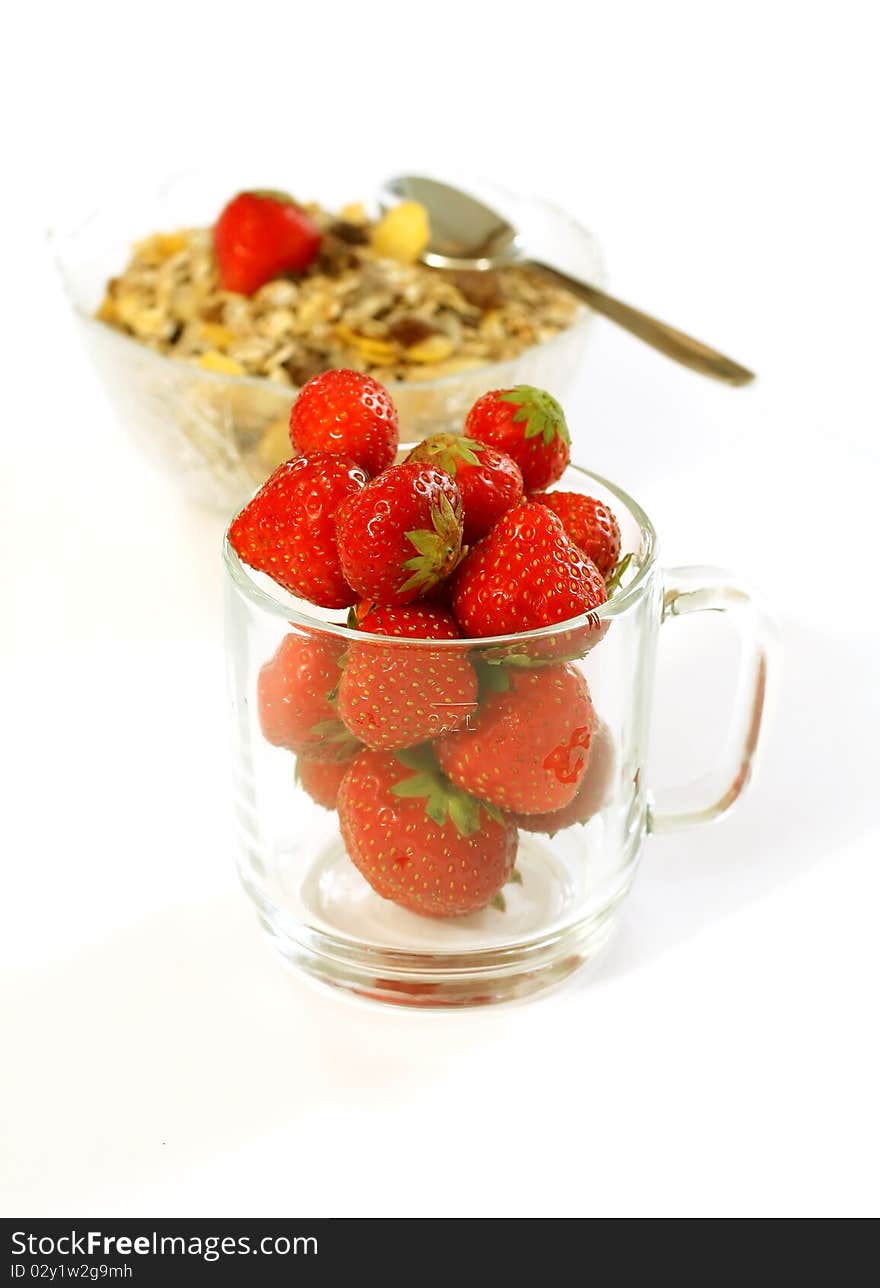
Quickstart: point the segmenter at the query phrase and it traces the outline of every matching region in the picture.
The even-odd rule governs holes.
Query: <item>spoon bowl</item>
[[[523,257],[524,251],[516,231],[504,217],[470,194],[434,179],[416,176],[397,176],[386,185],[379,199],[384,209],[404,201],[416,201],[428,210],[430,223],[430,240],[421,260],[430,267],[451,270],[490,270],[508,265]]]

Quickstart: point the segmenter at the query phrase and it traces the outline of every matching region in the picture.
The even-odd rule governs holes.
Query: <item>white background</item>
[[[5,1132],[2,1210],[9,1215],[862,1215],[877,1212],[878,626],[876,578],[878,205],[875,200],[877,84],[870,4],[499,3],[275,5],[19,5],[4,46],[5,189],[0,264],[3,295],[2,621],[4,1054],[0,1083]],[[66,200],[205,160],[229,165],[230,192],[254,154],[266,158],[266,185],[296,187],[298,173],[468,168],[568,205],[599,235],[617,291],[753,365],[761,379],[751,390],[729,391],[675,367],[600,321],[570,409],[579,459],[632,489],[658,523],[666,562],[724,562],[758,585],[778,615],[784,651],[775,723],[757,785],[735,814],[711,830],[654,840],[608,953],[563,990],[531,1004],[452,1016],[388,1012],[322,993],[286,974],[269,953],[233,876],[228,821],[217,516],[192,509],[135,455],[86,364],[41,237]],[[720,729],[715,669],[730,658],[719,639],[683,624],[668,633],[653,758],[655,780],[685,772],[688,748],[709,754]]]

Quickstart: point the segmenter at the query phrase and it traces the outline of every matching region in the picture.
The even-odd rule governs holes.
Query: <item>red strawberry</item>
[[[280,274],[289,271],[303,272],[317,257],[321,242],[320,230],[303,210],[287,194],[269,189],[238,193],[224,208],[214,228],[214,248],[223,290],[249,295]]]
[[[585,824],[603,807],[608,798],[615,771],[615,748],[610,731],[605,723],[599,723],[594,731],[590,744],[587,768],[578,791],[569,804],[558,810],[539,814],[520,814],[513,816],[519,828],[532,833],[542,833],[552,837],[558,832],[576,824]]]
[[[595,717],[585,680],[578,671],[565,665],[539,668],[495,668],[497,678],[510,687],[488,693],[470,727],[448,736],[436,745],[438,763],[449,778],[466,791],[501,808],[519,813],[542,813],[563,808],[574,798],[586,770]]]
[[[461,494],[464,512],[464,541],[470,545],[488,533],[500,516],[521,498],[523,491],[523,480],[518,466],[512,458],[498,449],[459,435],[443,433],[434,435],[420,443],[410,452],[406,459],[428,461],[443,469],[455,479]]]
[[[361,748],[359,744],[353,743],[351,747],[351,753],[344,758],[330,761],[316,759],[306,756],[299,757],[296,762],[296,780],[299,784],[317,804],[328,810],[335,810],[340,786],[350,766],[351,761]]]
[[[603,578],[608,578],[617,563],[621,543],[619,526],[612,510],[599,499],[572,492],[557,491],[533,494],[530,500],[549,507],[562,520],[567,536],[595,564]]]
[[[340,681],[340,660],[345,648],[344,642],[331,636],[303,635],[291,633],[284,638],[272,659],[261,668],[257,683],[258,712],[263,736],[274,745],[321,760],[344,759],[352,754],[357,745],[339,718],[330,696]]]
[[[504,514],[489,535],[471,551],[456,574],[452,595],[453,611],[466,636],[483,637],[534,630],[592,612],[606,601],[604,581],[596,568],[565,535],[561,520],[546,507],[526,500]],[[552,655],[573,642],[560,635],[541,642],[540,655]],[[532,645],[524,645],[523,651],[538,655]],[[586,628],[595,638],[598,626]]]
[[[372,475],[377,475],[392,463],[396,455],[399,435],[397,413],[388,391],[368,374],[337,368],[315,376],[304,385],[290,412],[290,437],[296,453],[307,453],[320,450],[347,456]]]
[[[339,509],[336,527],[340,560],[344,577],[361,597],[385,605],[402,605],[422,596],[453,570],[460,559],[462,535],[462,505],[458,489],[448,473],[422,462],[406,462],[390,467],[359,493],[348,498]]]
[[[486,907],[498,894],[514,868],[518,838],[516,828],[497,811],[477,801],[444,780],[429,754],[421,751],[394,753],[369,750],[359,755],[343,779],[338,798],[340,828],[351,860],[377,893],[414,912],[431,917],[455,917]]]
[[[563,411],[558,402],[544,391],[528,385],[520,385],[513,389],[492,391],[482,396],[472,407],[465,422],[464,432],[467,436],[500,449],[513,458],[521,470],[526,492],[542,490],[560,478],[570,460],[570,437]]]
[[[339,687],[338,711],[351,733],[374,749],[404,748],[439,737],[460,727],[477,707],[477,677],[464,649],[428,649],[421,645],[362,643],[350,645]],[[455,640],[461,635],[451,615],[442,608],[424,605],[371,609],[360,622],[360,632],[422,640]]]
[[[439,606],[423,603],[394,607],[373,604],[366,607],[363,602],[355,607],[359,630],[374,635],[384,635],[415,639],[453,640],[461,637],[458,627],[450,613]]]
[[[335,540],[335,515],[341,501],[361,491],[367,483],[366,472],[345,457],[321,452],[284,462],[240,512],[229,529],[229,542],[242,561],[266,574],[290,592],[324,608],[339,608],[353,604],[358,597],[344,581]]]

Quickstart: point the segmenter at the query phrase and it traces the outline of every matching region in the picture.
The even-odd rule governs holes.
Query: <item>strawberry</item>
[[[395,607],[390,607],[373,604],[365,605],[362,601],[354,609],[360,631],[375,635],[395,636],[414,639],[453,640],[461,637],[458,627],[450,613],[442,607],[424,603]]]
[[[587,823],[606,803],[615,772],[615,752],[613,740],[608,726],[600,722],[594,730],[590,744],[587,768],[577,792],[567,806],[549,813],[533,814],[516,814],[514,819],[520,829],[534,833],[542,833],[552,837],[558,832],[573,825]]]
[[[591,612],[606,601],[604,581],[596,568],[566,536],[561,520],[548,507],[525,500],[504,514],[488,536],[473,549],[458,569],[452,591],[453,611],[466,636],[482,637],[534,630]],[[541,653],[553,655],[555,645],[567,647],[573,641],[560,635],[541,642]],[[597,627],[587,627],[587,634],[599,631]],[[535,651],[525,644],[523,651]]]
[[[488,533],[500,516],[523,496],[523,481],[519,468],[512,458],[498,449],[459,435],[441,433],[432,436],[417,445],[405,459],[428,461],[443,469],[455,479],[461,494],[464,512],[464,542],[472,544]]]
[[[349,753],[344,759],[326,760],[315,759],[309,756],[302,756],[297,759],[295,777],[298,783],[317,804],[328,810],[335,810],[340,785],[350,766],[351,761],[361,749],[359,744],[353,743]]]
[[[341,656],[345,648],[345,642],[329,636],[303,635],[291,633],[284,638],[272,659],[261,668],[257,682],[258,714],[263,735],[271,744],[321,760],[344,759],[352,754],[357,745],[339,718],[330,695],[339,684]]]
[[[519,814],[542,813],[562,809],[572,801],[586,772],[595,717],[587,686],[580,672],[569,666],[549,666],[541,668],[493,668],[499,687],[486,695],[470,727],[451,734],[435,745],[439,765],[452,782],[478,798]]]
[[[343,576],[361,597],[386,605],[404,605],[425,594],[455,568],[461,556],[462,528],[462,504],[457,486],[446,472],[423,462],[412,461],[392,466],[356,495],[347,498],[338,511],[336,527],[338,547]]]
[[[477,676],[464,650],[365,642],[350,645],[339,687],[338,711],[350,732],[373,749],[406,748],[458,729],[477,707]],[[394,608],[374,608],[361,619],[359,630],[374,634],[422,640],[455,640],[461,635],[451,615],[440,607],[412,605]]]
[[[366,488],[367,473],[345,457],[321,452],[284,462],[239,513],[229,529],[229,542],[242,561],[266,574],[291,593],[324,608],[342,608],[354,603],[357,597],[344,580],[335,540],[335,515],[341,501]]]
[[[227,204],[214,227],[214,248],[222,289],[250,296],[267,282],[285,272],[303,272],[317,257],[321,242],[320,230],[303,210],[285,193],[272,190],[256,190],[240,193]]]
[[[399,435],[397,411],[386,389],[368,374],[344,369],[335,369],[316,375],[304,385],[290,412],[290,437],[295,453],[307,453],[320,450],[347,456],[372,475],[378,475],[392,463],[396,455]]]
[[[340,827],[349,855],[360,872],[378,894],[418,914],[434,917],[455,917],[483,908],[495,899],[514,868],[518,838],[516,828],[494,808],[481,803],[444,780],[426,749],[395,753],[367,750],[357,757],[343,779],[338,798]]]
[[[608,578],[617,563],[621,543],[619,525],[611,509],[600,500],[574,492],[556,491],[547,493],[536,493],[531,496],[532,501],[549,507],[561,519],[568,537],[596,566],[603,578]]]
[[[512,457],[520,468],[526,492],[543,490],[562,476],[570,458],[570,437],[563,411],[558,402],[544,391],[528,385],[521,385],[512,389],[491,391],[483,395],[472,407],[465,422],[464,431],[467,436],[500,449]]]

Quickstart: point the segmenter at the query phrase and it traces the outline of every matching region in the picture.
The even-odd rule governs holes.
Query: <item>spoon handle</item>
[[[665,323],[644,313],[597,288],[570,276],[556,268],[536,261],[529,261],[530,266],[554,280],[587,303],[593,310],[608,318],[661,352],[695,371],[735,386],[746,385],[756,378],[754,373],[713,349]]]

